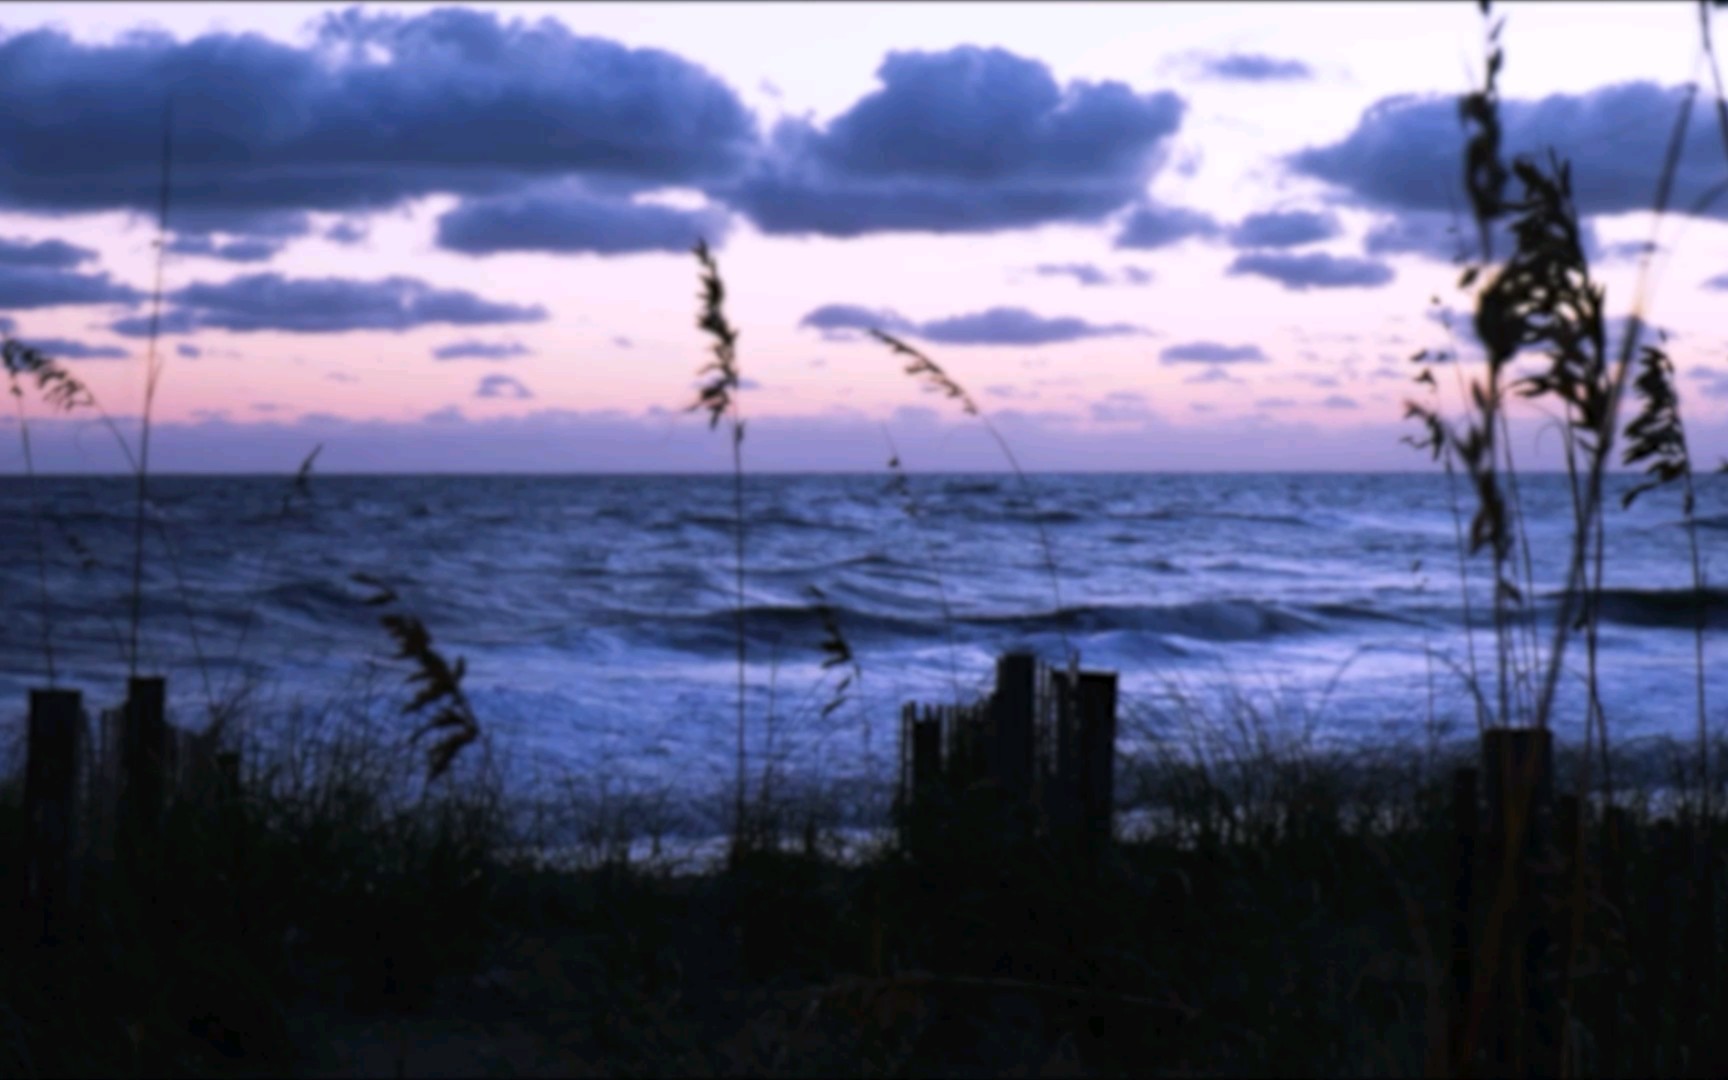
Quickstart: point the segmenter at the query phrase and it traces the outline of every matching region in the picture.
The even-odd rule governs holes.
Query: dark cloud
[[[1071,277],[1079,284],[1086,287],[1108,286],[1118,284],[1142,285],[1150,283],[1153,279],[1151,272],[1137,267],[1125,266],[1116,275],[1091,263],[1076,263],[1054,264],[1046,263],[1035,266],[1033,272],[1039,276],[1050,277]]]
[[[1146,333],[1142,328],[1126,324],[1096,324],[1074,317],[1044,317],[1019,307],[995,307],[979,312],[916,323],[891,310],[874,310],[851,304],[829,304],[816,308],[804,316],[798,325],[820,330],[826,338],[844,340],[851,336],[850,332],[877,329],[899,335],[912,336],[947,345],[1017,345],[1036,346],[1061,343],[1095,337]]]
[[[130,355],[126,350],[112,345],[93,346],[74,340],[56,337],[25,339],[25,343],[51,358],[76,360],[85,359],[127,359]]]
[[[1332,394],[1321,400],[1320,404],[1324,407],[1331,409],[1348,410],[1360,408],[1359,404],[1355,399],[1343,394]]]
[[[484,342],[470,339],[434,348],[431,355],[438,360],[472,359],[501,360],[532,354],[532,350],[517,342]]]
[[[422,419],[424,423],[437,426],[445,426],[465,424],[467,419],[458,406],[449,405],[425,414]],[[330,421],[338,421],[334,415],[326,417]]]
[[[29,309],[59,306],[105,304],[133,304],[145,298],[139,290],[111,280],[107,273],[84,273],[61,269],[0,264],[0,309]]]
[[[881,86],[820,129],[806,119],[787,119],[778,124],[767,149],[748,176],[737,185],[711,187],[766,233],[853,236],[882,231],[981,232],[1060,222],[1094,222],[1138,199],[1161,162],[1164,143],[1179,127],[1184,105],[1173,92],[1139,94],[1118,81],[1058,83],[1044,64],[995,48],[960,46],[944,52],[891,52],[876,71]]]
[[[528,193],[467,200],[438,219],[438,246],[474,256],[513,251],[612,254],[647,252],[687,252],[698,239],[705,239],[715,248],[722,244],[730,226],[726,214],[716,209],[687,210],[614,198],[599,198],[573,187],[542,189]]]
[[[1305,80],[1312,79],[1314,74],[1309,65],[1299,60],[1273,57],[1255,53],[1230,53],[1226,54],[1195,56],[1196,65],[1202,75],[1218,79],[1255,82]]]
[[[1310,288],[1344,288],[1353,287],[1372,288],[1387,285],[1395,275],[1389,266],[1375,261],[1318,252],[1299,254],[1263,252],[1249,252],[1237,256],[1226,271],[1232,276],[1247,274],[1267,277],[1294,291],[1304,291]]]
[[[500,374],[493,374],[482,377],[476,389],[475,398],[504,398],[514,400],[524,400],[534,398],[533,393],[518,379],[512,376]]]
[[[1267,358],[1259,346],[1251,344],[1241,345],[1225,345],[1209,341],[1197,341],[1165,347],[1160,354],[1161,362],[1166,364],[1177,363],[1206,363],[1217,364],[1266,362]]]
[[[1218,235],[1223,229],[1216,220],[1201,212],[1181,207],[1172,207],[1149,202],[1138,205],[1123,222],[1114,242],[1115,248],[1147,250],[1170,246],[1192,237],[1209,237]]]
[[[219,243],[206,234],[177,236],[167,247],[171,253],[195,255],[242,263],[267,261],[279,254],[284,245],[283,241],[259,237],[247,237]]]
[[[17,239],[0,239],[0,266],[35,268],[54,270],[68,270],[96,257],[95,251],[58,240],[33,241]]]
[[[1715,275],[1702,283],[1703,288],[1720,291],[1728,291],[1728,272]]]
[[[1328,240],[1341,234],[1342,228],[1336,216],[1326,212],[1297,210],[1265,212],[1250,214],[1228,232],[1228,242],[1236,248],[1287,248]]]
[[[252,34],[209,34],[180,42],[163,33],[137,32],[103,44],[81,42],[54,28],[15,34],[0,44],[0,206],[43,212],[154,211],[157,194],[165,87],[174,87],[175,225],[180,229],[252,234],[273,215],[311,210],[365,213],[438,192],[475,196],[501,195],[530,180],[577,175],[624,190],[673,185],[698,186],[736,174],[757,142],[755,122],[734,92],[708,71],[668,52],[575,35],[553,20],[508,21],[491,12],[449,7],[418,14],[350,9],[324,17],[314,44],[303,48]]]
[[[1616,214],[1650,208],[1668,141],[1685,94],[1683,87],[1662,87],[1650,82],[1628,82],[1577,94],[1554,94],[1536,101],[1506,100],[1500,108],[1506,157],[1518,154],[1543,155],[1551,147],[1571,163],[1574,192],[1581,214]],[[1402,95],[1383,99],[1365,111],[1354,130],[1339,143],[1304,149],[1286,159],[1292,171],[1332,183],[1363,203],[1385,209],[1442,212],[1469,206],[1463,187],[1462,154],[1466,136],[1458,118],[1456,95]],[[1701,195],[1721,179],[1721,150],[1712,109],[1694,108],[1670,205],[1676,212],[1690,212]],[[1717,200],[1705,213],[1728,218],[1728,200]],[[1516,195],[1520,186],[1513,180],[1508,193]]]
[[[436,288],[414,278],[395,276],[373,281],[333,278],[290,279],[274,272],[239,277],[222,283],[197,283],[181,288],[168,296],[174,306],[163,313],[161,332],[179,334],[211,329],[245,332],[272,330],[299,333],[336,333],[359,330],[403,331],[430,324],[481,325],[543,321],[548,316],[544,308],[488,301],[466,290]],[[132,336],[148,332],[149,319],[135,318],[117,321],[110,329]]]
[[[203,353],[199,347],[186,343],[181,343],[176,346],[176,353],[183,358],[194,359],[200,358]]]

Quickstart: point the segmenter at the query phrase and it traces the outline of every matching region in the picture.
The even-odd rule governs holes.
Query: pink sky
[[[155,252],[154,206],[163,94],[178,95],[157,465],[168,471],[289,471],[318,442],[324,470],[617,471],[730,468],[727,446],[689,405],[708,344],[694,327],[697,265],[685,249],[699,231],[715,245],[741,339],[747,466],[758,471],[881,468],[887,427],[913,469],[1004,467],[974,423],[900,374],[900,363],[854,328],[870,321],[906,336],[948,369],[1008,432],[1028,469],[1416,469],[1426,460],[1398,443],[1413,351],[1449,344],[1432,305],[1469,310],[1447,257],[1448,197],[1463,211],[1453,104],[1481,67],[1481,24],[1474,5],[508,4],[474,6],[12,4],[0,10],[0,91],[10,102],[0,129],[0,307],[17,337],[60,353],[114,415],[138,411]],[[1627,248],[1653,236],[1648,194],[1679,86],[1702,71],[1695,4],[1506,4],[1504,99],[1513,151],[1551,142],[1572,159],[1610,312],[1627,312],[1641,263]],[[1662,222],[1648,314],[1671,338],[1697,459],[1728,456],[1728,335],[1711,320],[1728,285],[1728,201]],[[79,471],[119,466],[105,432],[37,422],[43,468]],[[1688,136],[1681,194],[1722,175],[1724,152],[1706,106]],[[1519,435],[1519,453],[1549,464],[1556,441],[1533,415]],[[17,439],[0,430],[0,472],[22,469]]]

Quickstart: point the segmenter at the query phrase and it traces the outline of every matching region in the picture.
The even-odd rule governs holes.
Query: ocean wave
[[[954,627],[992,635],[1022,636],[1057,633],[1102,634],[1132,632],[1218,642],[1244,641],[1319,630],[1322,626],[1315,614],[1280,605],[1240,599],[1157,605],[1069,605],[1048,611],[956,614]],[[666,635],[679,647],[705,649],[733,646],[737,619],[733,610],[720,609],[699,613],[675,615],[614,611],[617,626],[632,625],[640,636]],[[864,610],[838,603],[831,608],[842,632],[849,641],[904,644],[946,636],[943,620],[937,610],[921,616]],[[813,649],[824,634],[820,608],[806,604],[757,604],[743,609],[746,641],[765,644],[807,637]]]
[[[1698,597],[1696,591],[1690,588],[1657,589],[1605,588],[1601,595],[1601,611],[1604,619],[1632,626],[1673,629],[1688,629],[1696,625]],[[1728,588],[1706,588],[1703,597],[1707,628],[1721,628],[1728,625]],[[1557,600],[1559,594],[1550,594],[1546,599]]]

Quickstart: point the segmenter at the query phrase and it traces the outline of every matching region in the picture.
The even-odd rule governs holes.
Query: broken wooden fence
[[[153,842],[169,800],[189,799],[215,806],[238,789],[239,755],[217,751],[213,740],[170,726],[165,715],[165,679],[154,677],[130,678],[126,702],[118,709],[103,711],[93,734],[78,690],[56,688],[31,690],[25,768],[23,851],[19,852],[21,903],[31,925],[45,940],[54,941],[63,931],[68,914],[76,902],[82,861],[109,863]]]
[[[1075,847],[1092,860],[1112,837],[1117,673],[1052,669],[1028,653],[1009,653],[998,660],[996,691],[976,704],[923,705],[908,703],[903,707],[899,796],[901,844],[916,857],[928,855],[949,818],[967,806],[989,803],[1005,833],[1025,833]]]

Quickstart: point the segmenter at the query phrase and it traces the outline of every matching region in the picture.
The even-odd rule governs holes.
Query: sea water
[[[1474,731],[1479,702],[1500,709],[1487,555],[1459,555],[1474,506],[1468,484],[1437,473],[1400,474],[910,475],[902,492],[884,475],[749,475],[744,484],[743,627],[748,755],[753,776],[771,763],[781,780],[891,782],[902,702],[968,700],[990,689],[996,655],[1013,648],[1120,674],[1124,741],[1193,738],[1249,715],[1261,733],[1325,745],[1419,738],[1426,730]],[[254,701],[311,703],[365,692],[384,722],[412,731],[404,667],[355,573],[385,581],[430,631],[437,649],[466,663],[464,686],[486,733],[512,759],[620,785],[722,792],[736,765],[738,603],[731,476],[316,476],[303,497],[282,477],[174,477],[152,479],[143,574],[140,671],[168,675],[175,716],[195,724],[209,702],[249,686]],[[0,722],[20,722],[28,688],[46,683],[37,524],[47,552],[48,611],[59,678],[99,706],[120,700],[127,668],[134,527],[133,484],[122,478],[44,478],[0,477]],[[1615,739],[1689,735],[1697,722],[1691,561],[1678,496],[1664,490],[1621,509],[1631,476],[1608,482],[1606,585],[1599,649],[1604,704]],[[1513,554],[1533,570],[1535,634],[1517,630],[1509,702],[1528,702],[1531,649],[1547,654],[1571,542],[1571,504],[1564,475],[1519,478],[1525,540]],[[1696,530],[1708,579],[1728,581],[1728,478],[1701,477]],[[1711,726],[1728,725],[1728,590],[1708,587],[1706,665]],[[1553,723],[1563,741],[1581,735],[1585,654],[1580,637],[1569,645]],[[823,668],[826,629],[818,588],[857,664]]]

